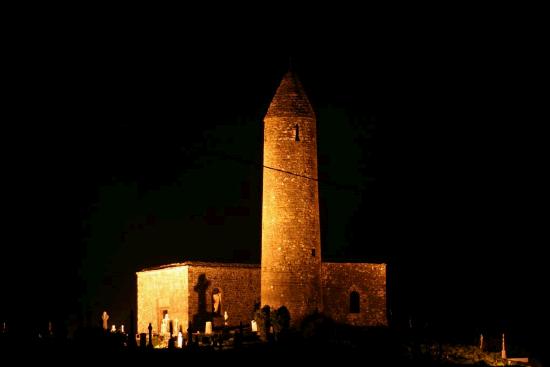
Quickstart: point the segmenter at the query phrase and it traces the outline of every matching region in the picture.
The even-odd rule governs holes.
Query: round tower
[[[305,316],[313,312],[322,310],[320,223],[319,215],[316,122],[315,114],[300,82],[294,72],[290,71],[283,77],[264,119],[263,193],[262,212],[261,298],[262,306],[268,305],[273,309],[284,305],[288,308],[293,325],[298,322]]]

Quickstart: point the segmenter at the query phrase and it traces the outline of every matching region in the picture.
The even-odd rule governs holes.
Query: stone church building
[[[264,119],[263,193],[262,212],[262,252],[260,265],[228,263],[186,262],[145,269],[137,273],[138,333],[145,333],[150,322],[155,333],[160,332],[165,314],[176,324],[175,328],[204,330],[205,321],[212,321],[214,325],[222,325],[227,312],[229,326],[250,323],[257,308],[268,304],[273,310],[284,305],[289,310],[292,324],[296,325],[306,316],[315,312],[321,312],[338,322],[361,326],[387,325],[386,306],[386,264],[322,262],[321,255],[319,200],[317,174],[317,139],[315,114],[302,86],[294,72],[290,71],[283,77]]]

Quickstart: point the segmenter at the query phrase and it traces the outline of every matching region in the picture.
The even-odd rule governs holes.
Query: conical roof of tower
[[[272,100],[266,115],[266,117],[308,117],[315,118],[315,114],[302,85],[295,72],[290,69],[283,78]]]

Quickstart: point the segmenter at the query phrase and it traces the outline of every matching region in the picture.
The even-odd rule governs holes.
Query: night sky
[[[534,332],[545,319],[542,304],[545,233],[547,206],[542,203],[542,178],[548,162],[543,160],[542,118],[535,113],[540,98],[534,91],[538,76],[532,63],[538,51],[513,25],[447,24],[443,20],[437,24],[374,24],[352,34],[341,32],[289,31],[253,42],[232,34],[199,37],[182,30],[173,33],[162,29],[138,32],[128,27],[112,28],[68,26],[14,31],[7,58],[2,135],[4,233],[2,237],[3,320],[28,314],[27,321],[42,324],[49,319],[85,318],[87,312],[95,323],[105,308],[119,325],[135,305],[135,272],[146,267],[187,260],[260,262],[262,118],[288,65],[289,54],[317,114],[323,259],[388,263],[389,304],[394,322],[403,326],[410,315],[415,323],[453,327]]]

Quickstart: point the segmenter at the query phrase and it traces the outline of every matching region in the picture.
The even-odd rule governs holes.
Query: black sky
[[[315,32],[307,28],[246,42],[241,33],[199,37],[184,30],[135,31],[124,26],[111,28],[70,26],[20,30],[9,37],[3,131],[4,175],[2,186],[5,219],[3,277],[9,297],[2,304],[2,316],[7,319],[24,310],[38,320],[89,312],[95,317],[106,308],[118,324],[135,304],[134,272],[145,267],[185,260],[260,261],[262,118],[286,68],[289,53],[318,116],[320,188],[323,258],[389,263],[390,305],[399,323],[409,317],[433,323],[533,330],[542,315],[543,241],[543,152],[542,119],[537,114],[537,48],[527,32],[510,24],[456,22],[452,26],[441,23],[379,24],[351,30]]]

